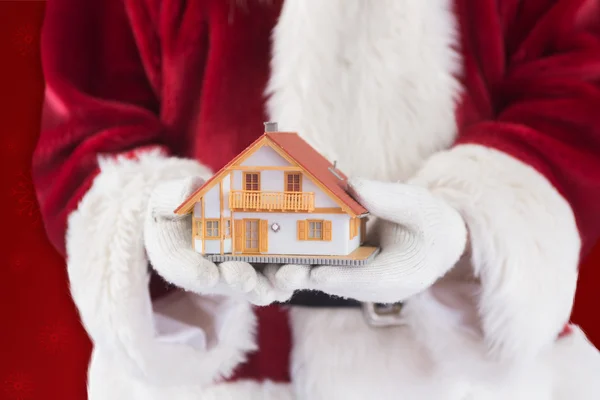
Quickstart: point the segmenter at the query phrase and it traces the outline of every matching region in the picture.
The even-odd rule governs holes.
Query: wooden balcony
[[[314,210],[314,193],[310,192],[274,192],[252,191],[231,191],[229,199],[229,206],[232,211],[274,211],[305,212],[310,212]]]

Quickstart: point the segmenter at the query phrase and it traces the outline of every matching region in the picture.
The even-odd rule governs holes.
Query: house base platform
[[[242,261],[254,264],[290,264],[313,265],[357,266],[361,266],[369,263],[380,251],[379,247],[361,246],[351,253],[345,256],[303,255],[277,255],[273,254],[265,255],[258,254],[254,255],[212,254],[204,255],[209,260],[216,263],[228,261]]]

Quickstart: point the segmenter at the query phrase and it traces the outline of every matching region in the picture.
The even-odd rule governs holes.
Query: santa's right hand
[[[278,301],[287,301],[293,292],[276,289],[265,275],[276,266],[267,266],[264,272],[258,272],[250,263],[234,261],[226,262],[216,265],[194,250],[192,246],[192,215],[181,216],[174,213],[175,209],[203,184],[202,178],[185,178],[159,184],[152,192],[149,201],[144,230],[144,241],[149,260],[153,268],[167,281],[185,290],[205,295],[222,295],[245,298],[252,303],[258,305],[265,305]]]

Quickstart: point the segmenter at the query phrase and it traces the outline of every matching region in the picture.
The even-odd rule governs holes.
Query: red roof
[[[189,208],[189,201],[212,186],[213,182],[219,179],[224,171],[238,160],[243,155],[253,148],[265,137],[274,145],[280,149],[296,162],[301,168],[314,177],[318,182],[335,196],[355,214],[360,215],[368,213],[366,209],[346,192],[347,184],[347,177],[340,171],[336,169],[335,172],[343,179],[340,179],[330,170],[333,166],[328,160],[319,153],[296,133],[286,132],[267,132],[250,145],[246,150],[241,153],[208,180],[182,203],[175,211],[175,213],[185,212],[183,210]]]
[[[357,215],[364,214],[368,212],[364,207],[350,196],[346,191],[347,183],[347,177],[340,171],[336,169],[336,173],[341,176],[343,180],[335,176],[330,169],[333,165],[296,133],[278,132],[270,132],[265,134],[269,139],[299,164],[299,166],[312,175],[320,183],[330,191]]]

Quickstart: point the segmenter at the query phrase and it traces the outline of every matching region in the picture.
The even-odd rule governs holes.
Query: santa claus
[[[34,158],[34,175],[49,237],[66,256],[72,295],[94,346],[88,382],[90,399],[372,399],[460,400],[473,399],[598,400],[600,396],[600,354],[577,326],[568,325],[578,274],[578,261],[600,235],[600,0],[287,0],[283,1],[173,0],[48,0],[41,54],[47,85],[41,137]],[[215,265],[190,249],[190,220],[175,216],[174,209],[201,183],[260,135],[265,120],[277,121],[282,130],[295,131],[351,177],[351,190],[378,220],[370,229],[383,252],[367,267],[271,266],[259,271],[247,263],[231,262]],[[399,305],[384,316],[374,303]]]

